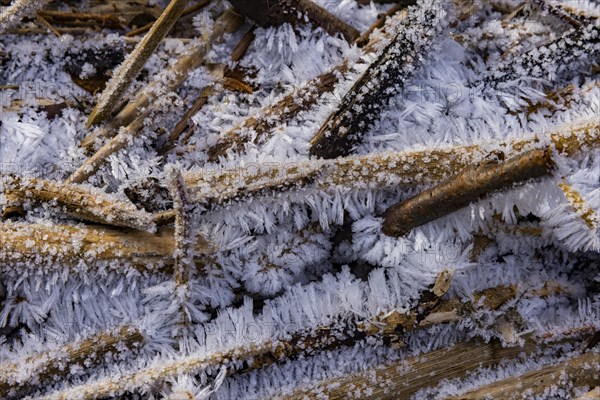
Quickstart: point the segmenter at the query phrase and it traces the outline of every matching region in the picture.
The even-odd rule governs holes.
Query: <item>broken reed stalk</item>
[[[4,210],[3,217],[7,218],[16,213],[20,213],[25,202],[29,200],[47,203],[63,208],[68,215],[80,220],[113,226],[131,228],[151,232],[155,231],[156,227],[151,214],[143,210],[139,210],[129,201],[125,201],[115,196],[109,195],[96,188],[33,178],[24,178],[12,177],[7,185],[5,193],[9,205]]]
[[[351,153],[354,146],[360,142],[363,135],[379,117],[388,100],[403,89],[406,81],[415,71],[427,52],[431,50],[432,43],[439,33],[441,23],[440,8],[444,2],[434,2],[429,7],[410,7],[406,18],[402,22],[392,40],[369,66],[344,96],[338,108],[326,120],[311,141],[310,154],[315,157],[329,159],[347,155]]]
[[[63,270],[66,265],[79,265],[83,263],[89,266],[114,262],[120,265],[130,265],[141,270],[156,267],[166,270],[173,265],[173,256],[175,249],[174,232],[172,228],[164,228],[154,234],[140,231],[129,231],[97,226],[78,227],[62,225],[47,225],[6,222],[0,224],[0,264],[7,266],[24,263],[35,268],[55,263]],[[197,255],[215,253],[214,247],[202,236],[196,238],[195,249]]]
[[[276,191],[291,190],[303,187],[323,191],[341,188],[345,190],[364,189],[393,189],[403,185],[417,185],[437,183],[460,171],[484,160],[490,154],[503,153],[505,158],[515,157],[530,150],[545,148],[545,144],[552,146],[560,153],[569,157],[594,149],[600,148],[600,122],[592,119],[582,121],[557,129],[554,133],[515,140],[505,143],[459,146],[412,151],[374,153],[362,156],[351,156],[330,160],[316,160],[287,164],[248,165],[243,168],[222,170],[207,169],[186,174],[185,179],[189,189],[192,201],[208,204],[222,204],[229,201]]]
[[[249,140],[257,144],[262,144],[268,139],[270,132],[273,128],[315,105],[322,95],[332,92],[342,76],[348,72],[353,64],[351,60],[345,59],[341,64],[313,79],[293,91],[275,104],[264,108],[258,113],[241,122],[219,137],[216,144],[207,149],[209,161],[215,162],[230,151],[240,151]],[[357,39],[356,43],[359,47],[363,47],[363,53],[367,54],[375,51],[375,46],[381,41],[381,37],[372,34],[376,29],[383,28],[383,35],[390,36],[385,30],[407,16],[407,12],[401,7],[391,9],[369,29]],[[253,136],[245,134],[249,130],[254,132]]]
[[[226,32],[233,32],[244,22],[242,17],[230,11],[226,11],[216,19],[211,32],[199,40],[199,42],[179,57],[175,63],[169,67],[169,74],[170,78],[164,89],[168,91],[173,91],[180,87],[186,79],[189,72],[200,66],[204,62],[206,54],[210,51],[213,43],[219,43]],[[96,129],[80,142],[80,146],[89,151],[92,151],[97,140],[115,136],[119,127],[131,124],[139,115],[139,110],[148,107],[159,95],[153,92],[164,83],[156,81],[149,83],[147,87],[136,94],[110,121],[107,126]]]
[[[113,75],[101,95],[96,106],[89,116],[86,126],[89,127],[100,122],[108,117],[113,109],[132,82],[174,24],[179,18],[185,9],[189,0],[172,0],[150,30],[127,57],[123,63],[115,70]]]
[[[479,164],[465,168],[457,175],[409,199],[391,207],[385,212],[382,229],[383,233],[389,236],[403,236],[415,228],[458,210],[494,192],[507,189],[530,180],[550,176],[555,166],[549,148],[532,150],[501,163],[490,161],[484,161]]]
[[[600,353],[592,351],[570,358],[558,364],[527,372],[521,376],[513,377],[489,384],[462,395],[451,397],[447,400],[470,400],[486,398],[492,398],[496,400],[515,400],[547,393],[551,387],[563,389],[568,388],[577,388],[595,386],[600,384]],[[572,395],[573,390],[569,390]]]
[[[126,350],[130,351],[143,346],[145,339],[139,328],[132,325],[124,325],[118,329],[99,333],[86,338],[43,353],[33,354],[21,362],[0,364],[0,395],[1,399],[22,398],[29,392],[61,380],[66,376],[80,375],[94,366],[109,362],[109,357],[114,357]]]
[[[342,21],[334,15],[322,7],[310,0],[258,0],[250,2],[246,0],[230,0],[237,11],[251,19],[262,26],[267,26],[278,25],[286,22],[293,23],[304,20],[299,14],[305,15],[310,21],[319,26],[332,35],[339,33],[349,42],[353,42],[360,34],[357,29]]]
[[[227,372],[247,372],[305,354],[311,354],[321,350],[333,349],[354,344],[368,337],[381,336],[387,344],[393,344],[398,340],[398,334],[428,327],[435,323],[454,322],[474,309],[488,308],[497,309],[516,296],[517,290],[514,286],[501,286],[484,290],[473,295],[473,301],[463,302],[457,299],[439,301],[447,289],[443,277],[436,292],[434,284],[430,294],[426,290],[427,304],[422,308],[416,307],[407,314],[396,312],[381,315],[369,321],[358,322],[353,325],[349,320],[346,329],[330,328],[326,327],[311,333],[298,333],[285,340],[267,340],[263,342],[247,344],[224,351],[211,354],[191,355],[158,363],[144,369],[114,378],[109,378],[87,383],[37,398],[37,400],[50,400],[91,399],[108,397],[134,390],[151,382],[158,382],[184,374],[194,375],[202,371],[230,364],[235,365]]]
[[[192,207],[189,202],[187,192],[181,171],[172,165],[167,172],[167,176],[169,189],[173,202],[175,214],[175,227],[174,238],[175,242],[174,261],[174,275],[176,299],[178,302],[179,314],[178,329],[174,339],[180,340],[185,334],[186,330],[192,321],[185,305],[191,298],[189,285],[192,271],[194,252],[193,246],[191,246],[192,234],[190,227],[192,220]]]

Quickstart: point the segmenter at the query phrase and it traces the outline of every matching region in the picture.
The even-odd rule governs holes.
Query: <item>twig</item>
[[[110,196],[97,189],[79,185],[66,184],[59,182],[32,178],[24,179],[13,177],[8,185],[5,194],[9,201],[8,206],[4,211],[3,217],[6,218],[16,211],[14,207],[21,207],[24,202],[29,199],[36,201],[55,204],[59,207],[63,207],[68,214],[82,220],[119,227],[126,227],[151,232],[156,230],[152,215],[142,210],[138,210],[134,205],[115,196]]]
[[[339,33],[349,42],[354,41],[360,34],[355,28],[339,19],[334,15],[322,7],[310,0],[259,0],[250,2],[243,0],[232,0],[231,2],[237,11],[263,26],[277,25],[286,22],[298,22],[298,13],[303,14],[311,21],[333,35]]]
[[[97,226],[77,227],[62,225],[54,225],[50,226],[35,224],[5,222],[0,224],[0,264],[8,266],[27,262],[33,269],[47,263],[60,262],[61,269],[69,265],[80,265],[82,262],[91,266],[103,262],[118,262],[143,270],[154,266],[164,269],[173,266],[173,256],[175,248],[174,232],[173,228],[164,228],[154,234],[138,231],[128,231]],[[204,237],[198,236],[195,246],[196,254],[213,254],[216,250]]]
[[[162,40],[183,12],[189,0],[172,0],[144,38],[114,73],[106,88],[101,95],[99,101],[89,117],[86,125],[89,127],[107,118],[115,105],[117,104],[133,80],[138,74],[146,62],[154,52]]]
[[[594,386],[600,384],[600,353],[590,352],[569,359],[555,366],[550,366],[528,372],[520,376],[508,378],[485,386],[460,396],[452,397],[447,400],[464,400],[488,398],[498,400],[521,399],[526,392],[528,397],[538,394],[542,394],[552,386],[559,387],[564,390],[572,381],[573,387]]]
[[[487,161],[475,166],[468,167],[457,175],[407,200],[388,209],[384,215],[383,232],[390,236],[402,236],[414,228],[458,210],[479,199],[493,192],[509,188],[535,178],[539,178],[550,175],[555,165],[549,150],[536,149],[525,153],[502,163]]]
[[[431,43],[437,35],[443,12],[440,8],[444,2],[433,2],[430,6],[423,8],[412,8],[407,17],[402,23],[396,36],[346,94],[337,110],[331,114],[311,141],[310,155],[321,158],[334,158],[350,154],[353,146],[359,143],[363,135],[379,116],[381,111],[392,95],[399,92],[404,86],[406,81],[414,72],[426,53],[431,50]]]
[[[117,355],[125,350],[133,350],[143,345],[145,340],[143,335],[137,327],[130,325],[126,325],[116,330],[100,333],[74,343],[70,343],[60,348],[31,356],[22,362],[9,364],[0,364],[0,395],[3,399],[16,398],[21,398],[28,392],[40,387],[45,386],[62,379],[66,376],[79,375],[93,366],[108,362],[108,357]]]
[[[201,65],[212,44],[220,42],[226,32],[234,31],[244,22],[242,17],[230,11],[226,11],[214,23],[212,32],[186,52],[169,68],[169,75],[172,77],[166,85],[165,90],[173,91],[179,87],[185,80],[189,72]],[[116,136],[116,131],[120,126],[127,125],[133,122],[138,115],[140,109],[147,107],[158,96],[152,92],[162,83],[155,81],[148,85],[148,87],[140,92],[115,116],[111,120],[108,126],[97,129],[81,141],[80,145],[88,150],[93,149],[95,142],[99,139]]]

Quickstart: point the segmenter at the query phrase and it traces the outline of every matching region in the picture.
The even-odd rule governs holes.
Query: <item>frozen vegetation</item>
[[[424,0],[392,2],[353,0],[234,1],[170,0],[15,0],[0,2],[0,370],[0,399],[550,399],[599,399],[600,382],[600,4],[595,0]]]

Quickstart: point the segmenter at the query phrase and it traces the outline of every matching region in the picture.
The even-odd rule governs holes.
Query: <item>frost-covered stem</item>
[[[217,43],[221,41],[225,33],[235,31],[244,22],[242,17],[230,11],[225,11],[215,22],[211,32],[199,39],[200,41],[179,57],[175,63],[169,67],[169,74],[170,78],[166,84],[161,81],[153,81],[147,87],[136,94],[117,115],[112,118],[107,126],[96,129],[81,142],[80,146],[88,150],[92,150],[97,140],[116,135],[116,131],[119,127],[132,123],[139,114],[139,110],[148,107],[158,96],[155,90],[164,84],[165,91],[173,91],[182,85],[191,71],[198,67],[204,62],[206,54],[210,51],[213,43]]]
[[[333,91],[340,78],[350,70],[353,63],[347,59],[332,69],[309,81],[291,93],[275,104],[263,109],[255,115],[248,118],[225,133],[217,140],[216,144],[207,149],[209,160],[214,162],[231,151],[241,151],[245,143],[252,139],[252,143],[261,144],[268,140],[272,129],[285,121],[292,119],[299,113],[306,110],[315,105],[322,95]],[[381,21],[379,20],[374,25],[375,27],[366,31],[364,35],[360,36],[355,43],[363,49],[363,53],[367,54],[373,52],[376,44],[381,41],[381,37],[371,35],[375,30],[381,27]],[[406,17],[407,13],[401,8],[396,10],[386,17],[383,29],[383,35],[389,36],[391,32],[384,30]],[[254,131],[252,138],[244,133],[249,130]]]
[[[133,325],[126,325],[116,330],[99,333],[77,342],[71,343],[57,349],[33,355],[24,360],[17,363],[5,364],[0,364],[0,395],[1,399],[22,398],[27,392],[63,379],[79,375],[94,366],[108,362],[109,358],[116,357],[124,351],[130,351],[143,346],[145,339],[141,331]]]
[[[437,219],[465,207],[469,204],[496,191],[504,190],[532,179],[549,176],[556,165],[551,156],[550,149],[535,149],[501,163],[493,161],[484,161],[477,165],[468,167],[455,176],[399,204],[393,206],[385,212],[382,230],[388,236],[400,236],[404,235],[414,228]]]
[[[406,81],[412,76],[427,53],[431,51],[432,42],[439,34],[444,24],[445,13],[443,7],[447,4],[442,0],[423,2],[420,7],[409,7],[408,17],[403,21],[394,39],[390,43],[344,96],[339,107],[328,118],[311,141],[310,154],[315,157],[330,159],[350,154],[354,145],[360,142],[362,136],[379,117],[381,112],[390,98],[404,87]]]
[[[317,190],[327,191],[339,186],[348,189],[361,189],[394,188],[400,185],[417,185],[439,182],[475,163],[481,162],[491,153],[503,153],[506,158],[514,157],[529,150],[544,147],[543,143],[549,143],[566,156],[572,156],[594,149],[600,148],[600,122],[593,119],[579,122],[558,129],[554,133],[514,140],[510,142],[493,144],[488,143],[413,151],[375,153],[363,156],[351,156],[330,160],[318,160],[287,164],[253,165],[235,170],[216,171],[212,169],[185,174],[185,178],[193,201],[218,204],[234,199],[258,195],[271,191],[290,190],[301,187],[313,187]]]
[[[528,372],[520,376],[508,378],[482,387],[462,395],[448,398],[451,400],[466,400],[488,398],[496,400],[504,400],[542,395],[553,385],[558,385],[565,389],[569,387],[576,388],[595,386],[600,384],[600,353],[592,351],[569,359],[556,365],[546,367]]]
[[[6,222],[0,224],[0,265],[4,268],[26,262],[33,268],[44,268],[49,263],[59,262],[61,269],[83,263],[91,266],[104,262],[116,262],[144,270],[154,267],[164,270],[172,268],[175,247],[174,232],[172,228],[164,228],[155,234],[138,231],[127,231],[96,226],[79,227],[55,225],[51,226],[21,223]],[[215,250],[204,237],[196,237],[196,254],[212,254]]]
[[[322,350],[353,344],[368,337],[379,336],[383,337],[385,342],[393,344],[399,332],[406,332],[427,327],[435,323],[445,323],[459,319],[464,312],[456,310],[451,318],[426,319],[427,315],[434,315],[438,309],[445,311],[458,307],[467,309],[482,306],[496,309],[515,296],[516,290],[511,287],[502,287],[487,289],[474,295],[474,301],[463,303],[457,300],[442,301],[438,303],[439,297],[445,293],[447,286],[442,283],[438,287],[437,296],[434,288],[426,294],[429,303],[436,306],[421,308],[417,307],[406,315],[398,313],[383,314],[369,321],[353,323],[349,321],[344,329],[334,327],[307,333],[298,333],[285,340],[245,344],[226,351],[202,356],[192,355],[160,363],[132,373],[88,383],[38,398],[38,400],[69,400],[73,398],[90,399],[114,396],[129,391],[133,391],[150,383],[161,381],[184,374],[193,375],[211,368],[216,368],[231,363],[245,362],[244,372],[267,366],[277,362]],[[234,372],[235,368],[230,368],[229,373]]]
[[[150,30],[138,44],[132,52],[117,69],[103,91],[94,110],[91,113],[86,124],[88,127],[97,123],[107,118],[124,93],[163,39],[184,11],[189,0],[172,0]]]
[[[50,0],[14,0],[9,7],[2,9],[0,7],[0,33],[20,22],[22,18],[28,15],[33,14],[44,6]]]
[[[64,209],[67,214],[81,220],[119,227],[125,227],[152,232],[156,229],[152,214],[143,210],[139,210],[130,202],[104,193],[98,189],[82,185],[66,184],[59,182],[33,178],[23,178],[13,177],[5,193],[9,203],[3,214],[5,218],[28,200],[56,205]]]
[[[329,33],[333,35],[339,33],[349,42],[353,41],[360,35],[359,31],[350,25],[342,21],[334,15],[322,7],[310,0],[256,0],[252,1],[242,0],[230,0],[237,11],[263,26],[277,25],[287,22],[293,23],[304,18],[298,14],[304,15],[312,22],[316,25],[321,27]]]
[[[360,399],[377,400],[408,399],[421,388],[434,387],[442,380],[447,379],[462,378],[470,371],[496,365],[504,360],[515,359],[523,354],[528,354],[535,351],[537,344],[531,340],[526,341],[524,346],[504,347],[498,340],[487,343],[480,340],[474,340],[469,342],[459,343],[447,349],[437,350],[424,354],[372,369],[367,372],[359,372],[325,380],[305,388],[298,389],[289,395],[274,396],[278,399],[299,400],[309,399],[314,400],[325,398],[332,400],[342,400],[347,398],[349,392],[357,392],[361,393]]]
[[[570,185],[564,182],[559,183],[560,190],[562,190],[570,205],[586,224],[591,230],[597,227],[599,220],[597,212],[588,204],[580,193]]]
[[[169,187],[173,201],[175,213],[175,231],[174,235],[175,245],[175,253],[174,251],[175,265],[174,277],[177,285],[183,285],[189,282],[190,266],[190,262],[193,257],[193,250],[189,244],[191,234],[189,225],[191,217],[189,200],[184,180],[180,170],[173,167],[168,172],[168,181]]]

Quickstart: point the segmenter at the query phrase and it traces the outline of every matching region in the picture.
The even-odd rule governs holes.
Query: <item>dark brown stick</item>
[[[498,190],[506,189],[516,184],[525,182],[530,179],[550,175],[555,164],[549,150],[535,149],[502,163],[489,161],[467,168],[457,175],[434,187],[421,193],[414,197],[388,209],[384,215],[383,232],[390,236],[401,236],[407,233],[412,229],[462,208],[486,195]]]

